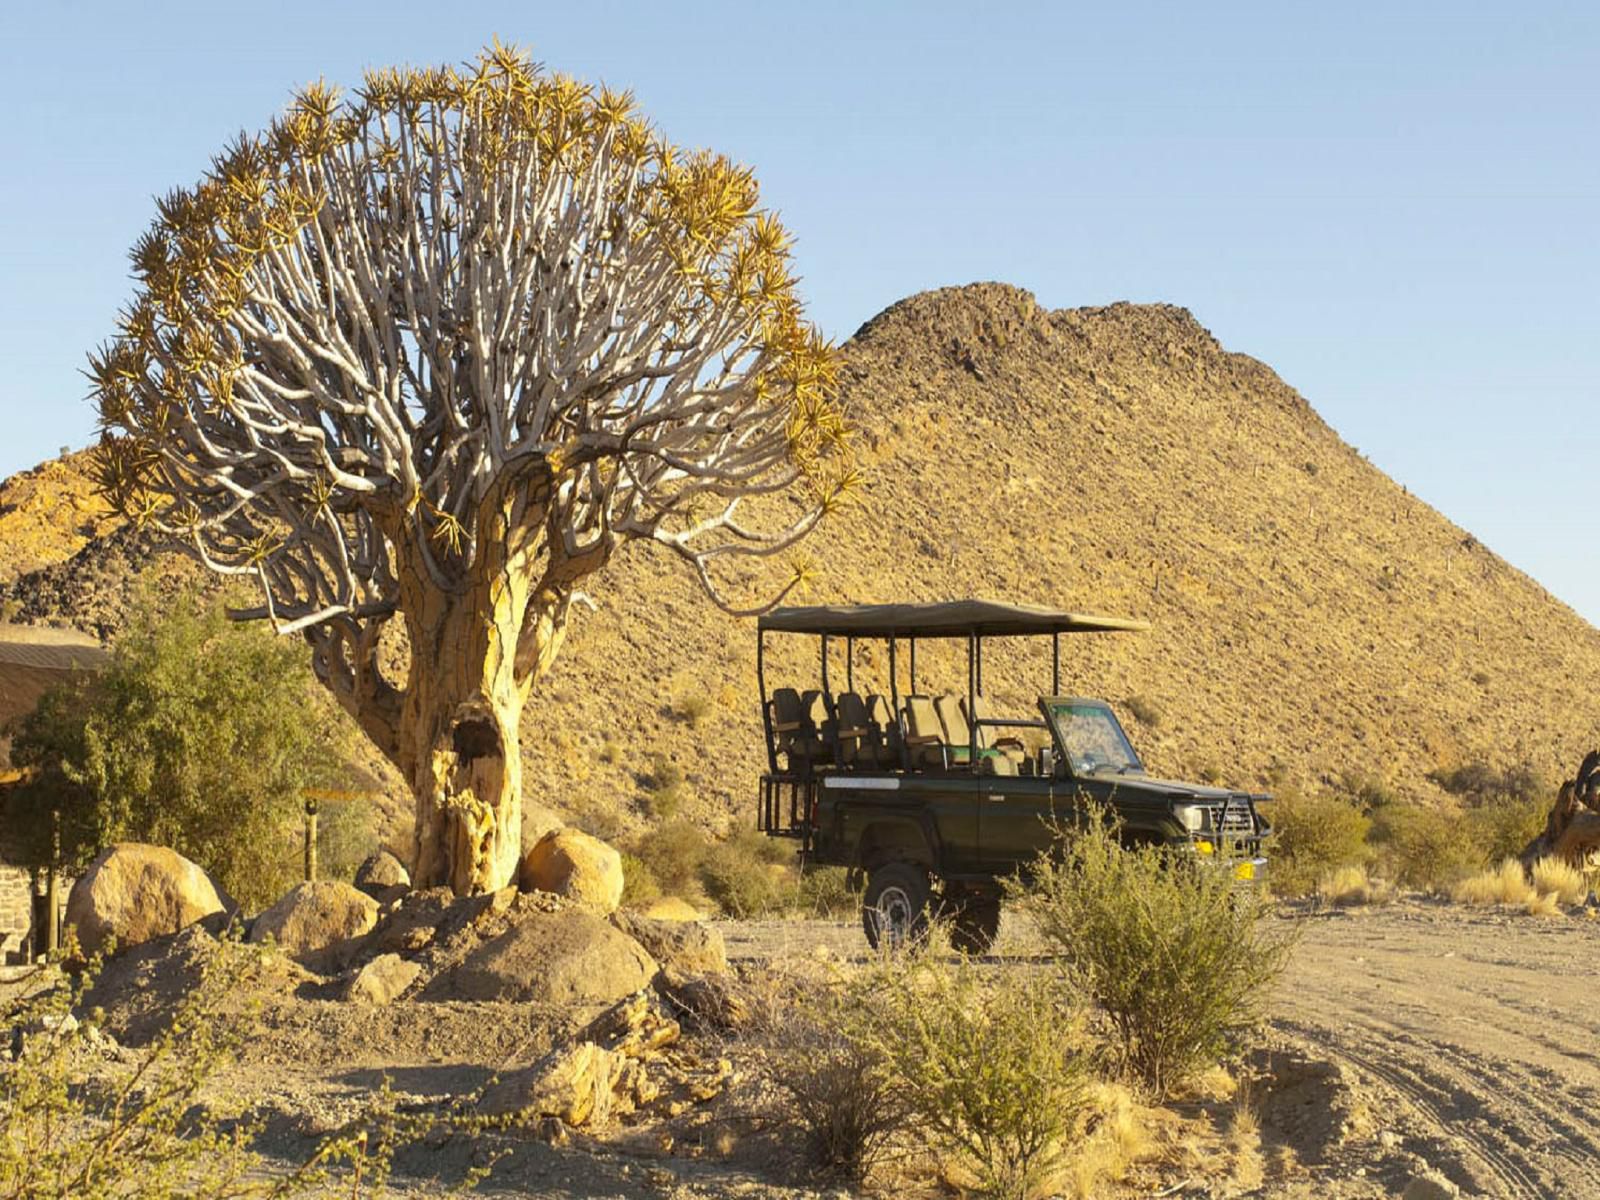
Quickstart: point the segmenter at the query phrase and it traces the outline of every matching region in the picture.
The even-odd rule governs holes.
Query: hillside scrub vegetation
[[[1271,849],[1270,886],[1276,894],[1292,897],[1327,892],[1335,874],[1362,867],[1376,883],[1445,894],[1465,878],[1519,854],[1542,829],[1554,789],[1528,765],[1494,768],[1472,762],[1432,776],[1453,798],[1438,805],[1421,805],[1398,799],[1387,785],[1360,774],[1345,774],[1331,790],[1307,796],[1291,789],[1262,807],[1275,832]]]
[[[1315,890],[1328,875],[1343,868],[1362,866],[1371,856],[1367,840],[1372,820],[1355,802],[1340,796],[1304,796],[1289,794],[1276,799],[1262,809],[1275,834],[1270,851],[1270,882],[1273,892],[1288,896],[1306,895]]]
[[[1291,926],[1278,920],[1269,897],[1261,889],[1239,886],[1228,871],[1211,869],[1159,846],[1123,847],[1113,818],[1105,810],[1091,809],[1080,827],[1062,831],[1056,851],[1036,858],[1027,884],[1012,882],[1007,890],[1058,959],[1071,988],[1091,1002],[1113,1028],[1111,1053],[1119,1071],[1158,1098],[1215,1063],[1262,1019],[1268,991],[1283,970],[1294,942]]]
[[[14,795],[8,820],[25,835],[33,862],[50,862],[52,813],[59,813],[60,866],[81,867],[108,845],[122,840],[168,846],[199,864],[242,904],[259,909],[300,879],[304,790],[348,784],[346,721],[318,693],[302,646],[259,627],[234,623],[217,607],[151,603],[141,608],[113,645],[110,663],[103,672],[52,690],[15,727],[12,759],[41,773]],[[371,809],[359,801],[328,804],[319,823],[319,853],[327,874],[348,876],[373,844]]]
[[[703,898],[726,916],[742,919],[782,915],[834,916],[853,911],[859,902],[858,895],[846,888],[844,868],[806,866],[803,872],[796,867],[795,845],[741,826],[719,841],[688,821],[670,819],[636,838],[624,848],[624,902],[639,907],[668,894],[691,902]]]

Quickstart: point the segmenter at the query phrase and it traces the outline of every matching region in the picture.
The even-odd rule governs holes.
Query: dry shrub
[[[778,1092],[777,1119],[800,1135],[809,1166],[821,1176],[859,1181],[865,1178],[911,1121],[905,1088],[886,1066],[882,1053],[855,1028],[853,1006],[846,988],[837,979],[823,983],[786,980],[772,988],[755,1008],[750,1025],[753,1049],[763,1074]]]
[[[1324,902],[1340,907],[1352,907],[1378,903],[1387,903],[1393,900],[1393,890],[1373,880],[1364,866],[1345,866],[1337,869],[1325,877],[1318,885],[1317,894]]]
[[[1507,859],[1497,868],[1486,870],[1460,881],[1452,891],[1452,896],[1457,902],[1473,905],[1525,906],[1537,899],[1538,891],[1529,880],[1520,862],[1514,859]]]
[[[662,898],[663,892],[661,885],[652,868],[636,854],[623,851],[620,856],[623,872],[624,884],[621,903],[626,908],[644,908]]]
[[[1072,986],[1100,1007],[1113,1028],[1118,1065],[1158,1097],[1216,1061],[1260,1018],[1266,993],[1284,967],[1292,947],[1291,926],[1277,920],[1267,898],[1257,889],[1236,885],[1229,872],[1156,846],[1124,849],[1107,814],[1098,809],[1084,827],[1061,838],[1057,855],[1041,855],[1032,866],[1032,885],[1009,889],[1059,959]]]
[[[794,843],[768,837],[749,828],[738,830],[723,841],[713,841],[700,828],[681,820],[662,824],[636,840],[630,850],[631,870],[643,880],[647,873],[660,893],[688,898],[705,895],[730,917],[746,918],[793,910],[801,900],[798,880],[789,865],[793,860]],[[625,888],[630,864],[625,863]]]
[[[700,883],[706,895],[729,916],[744,919],[792,910],[798,902],[798,882],[794,872],[786,867],[793,859],[793,844],[770,837],[747,827],[710,846],[702,859],[699,871]]]
[[[1284,895],[1304,895],[1313,892],[1321,879],[1342,867],[1363,864],[1368,856],[1366,841],[1371,821],[1356,805],[1342,798],[1284,795],[1263,810],[1275,833],[1270,853],[1272,858],[1270,879],[1273,890]]]
[[[826,918],[850,917],[856,914],[861,904],[861,892],[848,886],[848,870],[842,867],[813,866],[803,872],[799,880],[797,906],[799,912],[805,915]]]
[[[977,1194],[997,1200],[1028,1200],[1057,1179],[1090,1109],[1090,1063],[1081,1043],[1081,1025],[1067,1010],[1059,981],[1044,971],[1008,971],[990,979],[965,956],[951,956],[936,934],[924,947],[883,962],[864,976],[854,995],[855,1035],[874,1050],[903,1089],[915,1127],[972,1174]]]
[[[1560,859],[1547,857],[1536,861],[1532,870],[1533,885],[1539,893],[1551,895],[1560,905],[1573,906],[1584,904],[1589,892],[1588,880],[1580,869]]]
[[[1558,899],[1553,893],[1536,893],[1533,898],[1526,903],[1525,910],[1531,916],[1558,916],[1562,914]]]

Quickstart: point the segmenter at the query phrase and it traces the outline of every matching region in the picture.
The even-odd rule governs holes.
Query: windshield
[[[1050,703],[1047,707],[1074,775],[1090,774],[1097,771],[1142,772],[1142,765],[1113,713],[1104,705],[1090,702],[1067,701]]]

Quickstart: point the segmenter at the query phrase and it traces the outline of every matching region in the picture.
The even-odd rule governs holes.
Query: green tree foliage
[[[1285,795],[1272,802],[1264,812],[1275,834],[1271,849],[1271,888],[1286,897],[1313,893],[1321,881],[1339,868],[1363,864],[1371,856],[1366,840],[1372,821],[1358,804],[1342,797]]]
[[[1042,855],[1034,862],[1031,887],[1013,886],[1012,893],[1057,955],[1072,987],[1100,1007],[1116,1033],[1114,1050],[1124,1071],[1157,1097],[1219,1059],[1260,1018],[1266,993],[1285,965],[1293,942],[1287,926],[1274,918],[1269,900],[1258,889],[1238,886],[1230,872],[1156,846],[1125,848],[1105,811],[1094,811],[1083,828],[1065,832],[1054,855]]]
[[[314,689],[303,646],[252,625],[232,624],[218,608],[198,611],[179,603],[163,613],[146,604],[116,643],[107,670],[52,690],[15,729],[13,761],[40,768],[41,775],[17,796],[16,825],[27,832],[36,861],[48,861],[51,811],[59,811],[62,865],[81,866],[111,842],[134,840],[169,846],[200,864],[247,907],[269,903],[299,877],[304,789],[341,783],[340,764],[348,739],[336,714]],[[347,803],[327,813],[323,822],[323,844],[339,857],[350,857],[366,814]]]

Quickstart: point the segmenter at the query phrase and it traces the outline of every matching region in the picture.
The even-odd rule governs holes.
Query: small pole
[[[305,817],[304,871],[306,882],[315,881],[317,869],[317,836],[319,807],[316,798],[308,795],[305,800]]]
[[[52,810],[52,830],[50,859],[46,879],[46,918],[44,934],[46,956],[58,951],[60,944],[59,871],[61,853],[60,810]]]

